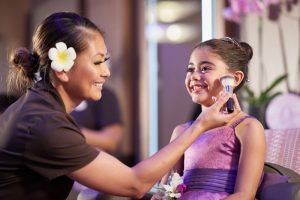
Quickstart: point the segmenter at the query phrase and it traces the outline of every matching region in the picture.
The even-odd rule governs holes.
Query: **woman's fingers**
[[[241,111],[241,108],[237,98],[236,94],[233,94],[232,99],[233,97],[234,102],[234,106],[235,110]]]
[[[213,106],[213,108],[218,110],[219,112],[221,109],[230,97],[230,94],[227,92],[225,92],[221,94],[216,101]]]
[[[224,106],[226,106],[226,102],[227,102],[229,98],[232,97],[234,106],[234,112],[232,113],[238,113],[242,110],[241,109],[240,105],[236,96],[236,94],[234,94],[231,96],[231,94],[227,92],[222,92],[216,101],[213,106],[213,108],[219,110],[217,111],[221,111],[224,110]]]
[[[240,108],[239,104],[235,96],[234,98],[233,96],[235,107],[234,111],[231,113],[224,112],[222,109],[228,100],[231,96],[228,92],[223,92],[225,93],[220,94],[217,99],[215,103],[209,108],[204,111],[198,116],[197,121],[201,122],[202,128],[204,127],[205,131],[206,130],[220,126],[221,126],[227,123],[235,117],[241,111]]]

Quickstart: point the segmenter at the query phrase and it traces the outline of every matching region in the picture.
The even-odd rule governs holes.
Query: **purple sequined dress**
[[[234,191],[236,177],[240,153],[240,143],[235,133],[235,127],[246,118],[250,117],[248,115],[237,120],[230,126],[211,130],[201,135],[184,154],[184,182],[189,189],[181,196],[180,200],[220,200],[226,197]]]

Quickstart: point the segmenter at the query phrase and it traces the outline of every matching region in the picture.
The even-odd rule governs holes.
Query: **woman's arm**
[[[170,142],[171,142],[175,139],[183,132],[188,128],[189,124],[190,123],[185,123],[187,124],[179,125],[174,129],[174,130],[171,136]],[[184,164],[184,154],[177,162],[172,169],[181,175],[183,174]],[[163,184],[167,184],[168,179],[171,173],[171,170],[170,170],[162,177],[159,183]],[[157,200],[161,199],[162,194],[163,195],[160,190],[157,190],[155,194],[152,196],[151,200]]]
[[[240,110],[236,108],[234,114],[224,114],[220,113],[220,110],[229,97],[228,93],[224,93],[217,101],[216,103],[204,112],[195,120],[193,124],[175,139],[151,157],[139,163],[131,168],[128,167],[113,157],[103,152],[100,153],[97,158],[87,165],[82,168],[71,173],[69,176],[73,179],[91,188],[105,192],[121,196],[133,196],[139,198],[143,196],[157,181],[173,167],[183,154],[188,147],[193,143],[195,139],[205,131],[214,127],[221,126],[233,118]]]
[[[189,123],[185,123],[187,124],[179,125],[176,127],[175,128],[171,136],[170,142],[172,142],[174,140],[181,134],[189,127]],[[184,163],[184,155],[180,157],[180,158],[175,165],[174,165],[172,169],[181,175],[183,174]],[[171,171],[168,172],[168,173],[163,176],[160,182],[161,183],[166,184]]]
[[[237,200],[241,199],[246,200],[251,200],[255,199],[255,195],[263,172],[263,168],[265,159],[266,149],[264,129],[260,122],[253,118],[249,118],[236,127],[236,134],[240,141],[241,145],[241,152],[235,189],[235,193],[229,196],[226,200]]]

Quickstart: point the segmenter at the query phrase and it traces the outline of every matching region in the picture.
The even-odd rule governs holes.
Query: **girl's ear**
[[[235,81],[234,86],[236,87],[241,83],[244,78],[244,73],[241,71],[235,71],[233,75],[234,75]]]
[[[65,72],[64,71],[60,72],[54,71],[55,76],[56,74],[57,79],[61,81],[62,82],[68,82],[69,80],[68,74]]]

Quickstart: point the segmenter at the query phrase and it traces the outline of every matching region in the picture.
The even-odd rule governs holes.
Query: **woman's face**
[[[87,48],[82,52],[78,54],[73,67],[68,73],[69,81],[66,87],[68,91],[67,91],[74,102],[79,102],[85,99],[98,100],[101,98],[101,91],[104,83],[106,79],[110,76],[110,71],[107,62],[104,62],[108,55],[106,46],[103,38],[100,34],[96,32],[92,32],[87,38]]]
[[[214,53],[212,53],[210,47],[204,47],[202,48],[195,48],[190,57],[189,63],[186,76],[185,83],[187,90],[192,98],[193,102],[200,104],[206,107],[211,106],[214,102],[213,97],[217,97],[219,93],[224,89],[220,81],[220,77],[224,75],[229,74],[228,67],[222,60],[220,56]]]

